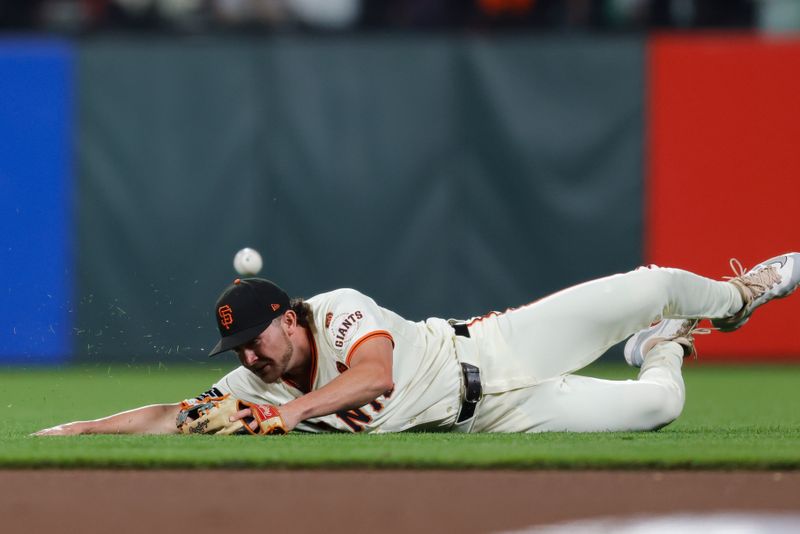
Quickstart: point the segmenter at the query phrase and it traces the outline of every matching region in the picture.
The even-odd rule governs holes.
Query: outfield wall
[[[716,278],[732,274],[727,260],[734,255],[747,267],[783,251],[800,251],[800,233],[797,222],[797,202],[800,192],[800,40],[735,35],[663,36],[651,40],[648,52],[648,138],[645,257],[648,262],[679,265]],[[734,335],[715,335],[701,341],[703,358],[751,358],[766,354],[773,358],[795,359],[800,353],[800,338],[797,334],[800,317],[800,295],[761,309],[749,325]]]
[[[341,38],[95,38],[78,41],[62,85],[63,110],[75,109],[75,123],[44,118],[69,127],[60,144],[22,137],[0,168],[0,178],[16,188],[0,200],[5,214],[37,204],[21,195],[22,183],[45,184],[62,208],[37,221],[55,243],[22,255],[13,247],[40,241],[33,226],[5,252],[4,279],[25,280],[32,264],[53,266],[51,282],[64,288],[51,306],[65,318],[45,321],[20,300],[6,299],[0,309],[0,363],[202,361],[215,336],[211,307],[220,289],[234,277],[230,259],[238,248],[249,244],[265,253],[266,274],[300,297],[342,286],[356,287],[410,319],[439,316],[465,317],[524,303],[576,282],[632,268],[646,261],[686,266],[712,276],[722,276],[728,255],[737,254],[746,264],[774,251],[800,248],[785,219],[767,241],[736,227],[745,213],[733,208],[748,186],[747,154],[773,155],[770,139],[796,133],[798,115],[792,75],[772,76],[800,60],[799,43],[744,39],[754,58],[745,83],[716,72],[742,54],[740,37],[691,38],[657,37],[649,43],[639,38],[362,36]],[[732,345],[703,344],[703,356],[800,355],[800,345],[785,326],[776,332],[729,336]],[[48,176],[25,178],[25,147],[73,147]],[[758,131],[761,144],[738,146],[733,158],[729,143],[709,140],[733,136],[741,122],[763,120],[773,127]],[[768,170],[780,169],[785,200],[797,192],[798,160],[788,153]],[[0,128],[10,138],[43,113],[37,105],[3,123],[0,107]],[[772,121],[757,111],[764,90],[788,119]],[[743,204],[758,206],[759,225],[771,214],[761,192]],[[790,322],[800,310],[790,301],[778,315]],[[758,69],[759,53],[769,55],[779,48],[781,56]],[[705,60],[704,46],[715,50],[717,62]],[[17,333],[23,323],[33,330],[27,339]],[[740,102],[739,114],[725,112],[733,101]],[[724,214],[724,232],[713,229]],[[0,79],[10,69],[0,60]],[[37,307],[49,297],[34,294]]]

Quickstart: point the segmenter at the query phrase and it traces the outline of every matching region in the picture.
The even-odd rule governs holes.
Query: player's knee
[[[662,386],[652,390],[652,397],[646,407],[647,411],[646,417],[648,421],[650,429],[656,430],[669,424],[675,420],[681,415],[684,404],[684,395],[676,388]]]
[[[637,279],[635,292],[631,292],[631,297],[637,299],[639,307],[643,310],[649,311],[662,309],[668,302],[670,291],[671,278],[669,270],[653,266],[649,267],[642,267],[628,274]]]

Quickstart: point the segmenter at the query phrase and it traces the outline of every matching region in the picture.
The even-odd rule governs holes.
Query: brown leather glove
[[[247,433],[245,421],[238,419],[230,422],[230,417],[246,407],[243,402],[227,394],[220,397],[213,397],[207,396],[200,399],[190,399],[181,403],[181,409],[176,420],[177,428],[184,434],[218,434],[222,435]]]

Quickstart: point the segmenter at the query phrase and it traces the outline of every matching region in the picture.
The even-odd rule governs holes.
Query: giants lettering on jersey
[[[338,348],[342,348],[346,342],[353,338],[359,327],[359,323],[364,317],[363,313],[359,310],[349,313],[340,314],[333,320],[329,329],[334,339],[334,345]]]

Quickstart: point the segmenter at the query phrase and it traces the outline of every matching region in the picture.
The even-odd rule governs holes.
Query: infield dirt
[[[4,519],[3,532],[49,532],[116,533],[191,532],[195,534],[229,532],[311,532],[329,534],[341,532],[491,532],[574,519],[684,512],[730,511],[745,512],[800,512],[800,472],[626,471],[242,471],[191,470],[145,471],[71,470],[0,470],[0,513]]]

